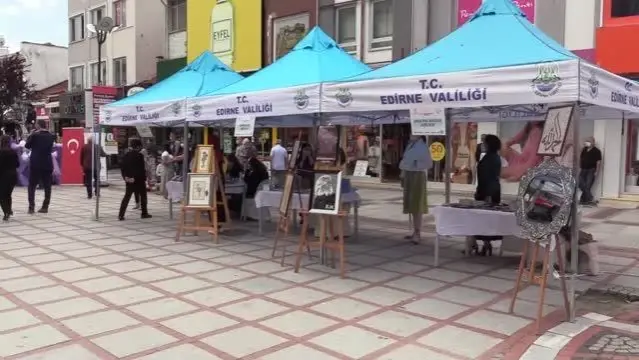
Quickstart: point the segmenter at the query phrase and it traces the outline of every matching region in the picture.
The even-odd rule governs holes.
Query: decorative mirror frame
[[[545,243],[550,241],[550,235],[559,233],[560,229],[569,223],[574,196],[577,186],[575,178],[572,169],[562,166],[553,158],[548,157],[540,164],[536,167],[529,169],[520,181],[519,186],[517,200],[516,216],[518,225],[522,228],[522,236],[536,242]],[[547,176],[556,178],[560,183],[562,190],[563,200],[560,205],[560,208],[550,223],[542,223],[529,220],[526,215],[526,205],[524,200],[524,196],[529,186],[534,179],[540,176]]]

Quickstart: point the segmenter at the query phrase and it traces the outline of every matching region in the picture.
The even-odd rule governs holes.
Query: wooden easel
[[[555,241],[555,252],[559,269],[561,286],[566,314],[570,318],[570,303],[569,303],[565,277],[565,267],[564,254],[561,249],[562,241],[557,235],[550,235],[550,241],[545,246],[541,246],[539,241],[529,240],[525,242],[519,265],[515,288],[512,297],[509,309],[509,313],[513,313],[518,294],[530,284],[534,284],[539,285],[540,289],[537,306],[536,329],[536,333],[540,336],[541,321],[543,317],[543,309],[550,264],[549,264],[552,247],[551,242]],[[539,249],[543,249],[542,262],[542,266],[540,275],[536,275],[536,266]],[[529,264],[528,262],[528,256],[532,242],[532,252]],[[523,279],[524,285],[520,290]]]
[[[198,231],[207,231],[212,237],[215,243],[219,244],[220,223],[218,220],[218,205],[222,205],[225,216],[224,224],[230,227],[231,221],[230,213],[223,183],[222,178],[224,174],[219,167],[215,155],[215,150],[213,147],[213,152],[211,158],[212,164],[212,168],[215,169],[214,174],[214,182],[212,192],[214,206],[210,207],[194,206],[190,206],[186,204],[186,199],[183,199],[180,214],[178,221],[178,227],[175,241],[178,242],[182,234],[192,230],[197,237]],[[193,212],[194,216],[193,223],[188,223],[187,216],[187,212]],[[202,215],[208,215],[208,222],[202,223]],[[218,191],[221,195],[221,199],[218,198]]]
[[[335,268],[335,254],[339,252],[340,272],[340,277],[345,279],[345,264],[344,231],[344,222],[349,213],[341,211],[336,214],[315,214],[319,217],[320,235],[318,240],[309,241],[308,236],[308,230],[311,212],[307,211],[302,211],[299,213],[303,216],[302,229],[299,240],[294,272],[298,274],[301,263],[304,247],[310,252],[310,248],[317,248],[329,250],[330,254],[331,267]]]

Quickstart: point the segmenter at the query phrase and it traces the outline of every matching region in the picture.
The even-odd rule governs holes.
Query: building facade
[[[108,37],[102,48],[102,73],[103,85],[115,86],[119,87],[153,78],[155,74],[155,65],[157,58],[167,56],[166,33],[166,21],[157,21],[166,18],[166,7],[159,1],[106,0],[68,0],[69,32],[69,47],[68,68],[69,90],[78,91],[98,84],[98,45],[95,35],[87,29],[87,24],[97,24],[102,17],[108,16],[114,19],[116,28]]]
[[[28,67],[28,71],[27,76],[30,83],[34,85],[36,91],[44,90],[67,80],[68,76],[68,48],[66,47],[53,45],[49,43],[43,44],[27,42],[21,42],[20,47],[20,53],[26,60]]]

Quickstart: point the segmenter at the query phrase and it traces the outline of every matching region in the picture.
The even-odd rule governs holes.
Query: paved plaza
[[[443,241],[440,268],[432,268],[432,219],[427,219],[425,245],[413,246],[401,239],[409,229],[405,216],[401,215],[401,194],[392,191],[362,190],[360,237],[347,243],[347,279],[340,279],[336,271],[306,257],[299,275],[292,271],[293,256],[287,257],[285,268],[271,258],[272,230],[259,237],[255,222],[236,222],[215,246],[206,235],[183,237],[184,242],[174,243],[175,221],[169,218],[166,201],[151,194],[149,209],[154,218],[141,221],[137,210],[130,209],[124,222],[116,221],[122,188],[105,188],[101,201],[100,221],[93,220],[94,202],[86,199],[84,189],[77,187],[56,187],[49,214],[26,215],[26,190],[17,188],[14,197],[16,216],[8,223],[0,224],[0,359],[82,360],[113,359],[176,360],[253,359],[278,360],[380,359],[392,360],[509,359],[504,349],[524,353],[536,339],[533,327],[538,289],[533,286],[521,292],[515,314],[506,313],[518,261],[518,257],[463,258],[461,239]],[[602,245],[601,268],[608,273],[580,280],[579,289],[616,283],[628,285],[637,279],[616,273],[639,274],[636,252],[618,251],[613,248],[637,245],[639,210],[604,207],[584,210],[584,228],[595,235]],[[560,324],[564,320],[558,283],[553,282],[546,298],[544,332]],[[441,202],[441,195],[432,195],[430,204]]]

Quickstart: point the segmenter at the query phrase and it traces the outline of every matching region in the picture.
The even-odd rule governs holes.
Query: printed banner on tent
[[[235,128],[234,135],[236,137],[253,137],[254,133],[255,121],[255,117],[249,116],[241,116],[236,118]]]
[[[224,95],[193,98],[187,99],[187,121],[212,120],[220,120],[234,118],[241,116],[266,117],[314,113],[319,112],[320,85],[312,85],[242,94]]]
[[[577,101],[578,97],[578,60],[565,61],[499,68],[420,76],[400,77],[328,84],[323,86],[322,112],[358,112],[404,110],[420,107],[447,108],[467,108],[527,104],[538,104]]]
[[[580,95],[581,101],[606,107],[614,108],[635,113],[639,113],[639,83],[617,75],[609,73],[593,65],[582,63],[580,69],[581,84]]]
[[[444,109],[413,108],[410,112],[411,131],[412,135],[425,136],[441,136],[446,135],[445,124],[445,113]]]
[[[177,101],[152,103],[136,105],[118,106],[104,106],[100,107],[100,124],[112,126],[134,126],[138,124],[148,124],[161,123],[175,121],[181,121],[185,119],[185,100],[179,100]]]

